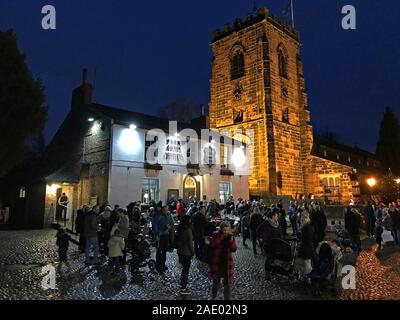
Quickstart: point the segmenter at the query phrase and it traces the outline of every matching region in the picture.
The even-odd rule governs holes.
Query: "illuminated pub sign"
[[[168,138],[166,142],[166,147],[164,155],[164,159],[168,162],[179,163],[184,161],[184,157],[182,153],[182,149],[181,142],[179,139]]]

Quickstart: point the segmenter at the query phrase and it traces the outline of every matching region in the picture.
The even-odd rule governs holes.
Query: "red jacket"
[[[211,268],[211,277],[213,280],[217,280],[221,278],[220,269],[221,256],[222,244],[224,237],[222,232],[215,232],[212,238],[211,245],[213,249],[213,252]],[[237,246],[234,237],[229,244],[227,262],[227,281],[230,286],[233,282],[233,275],[234,267],[232,253],[237,250]]]
[[[185,215],[186,213],[185,207],[184,206],[182,202],[178,201],[176,207],[176,212],[179,217],[180,215],[180,217]]]

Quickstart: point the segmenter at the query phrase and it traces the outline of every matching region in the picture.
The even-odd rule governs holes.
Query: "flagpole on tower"
[[[295,28],[294,17],[294,0],[291,0],[291,11],[292,21],[292,25],[293,29]]]

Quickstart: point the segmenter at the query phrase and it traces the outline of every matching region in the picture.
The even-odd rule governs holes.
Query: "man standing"
[[[250,235],[252,240],[253,250],[254,255],[257,255],[257,228],[261,225],[263,221],[263,217],[258,207],[256,207],[250,217]]]
[[[90,257],[90,253],[92,247],[93,249],[94,256],[93,259],[93,264],[98,265],[99,263],[98,259],[99,251],[98,233],[99,225],[98,221],[99,207],[100,206],[96,205],[92,209],[86,216],[84,225],[85,229],[85,237],[86,241],[85,254],[86,258],[85,262],[86,266],[91,264]]]
[[[204,245],[204,239],[206,228],[208,223],[206,217],[206,211],[204,206],[200,206],[198,211],[194,214],[193,219],[193,228],[194,244],[195,254],[197,259],[200,260],[202,257]]]
[[[366,225],[366,230],[368,238],[369,237],[373,237],[374,233],[375,221],[374,209],[371,201],[368,201],[368,202],[365,208],[364,209],[364,213]]]
[[[361,224],[361,218],[360,214],[355,210],[357,209],[352,209],[349,205],[346,209],[345,216],[345,228],[348,232],[350,236],[351,241],[353,250],[357,252],[361,252],[360,228]]]
[[[156,240],[156,245],[157,249],[156,256],[156,268],[159,273],[162,273],[168,269],[165,264],[166,260],[166,254],[169,248],[170,244],[170,234],[174,229],[174,222],[172,216],[168,210],[168,206],[162,206],[161,214],[157,215],[153,221],[153,232],[155,236]]]
[[[56,211],[58,211],[57,220],[65,219],[64,220],[64,221],[66,220],[67,210],[67,206],[69,202],[68,198],[65,193],[62,193],[62,194],[58,200],[58,208],[60,208]]]

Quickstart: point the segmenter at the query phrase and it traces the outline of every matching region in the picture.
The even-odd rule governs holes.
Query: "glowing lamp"
[[[246,157],[244,153],[242,148],[236,148],[233,153],[232,156],[233,163],[235,166],[236,167],[243,167],[246,162]]]
[[[367,178],[367,183],[371,188],[375,186],[376,184],[376,179],[374,178],[369,178],[368,180]]]

